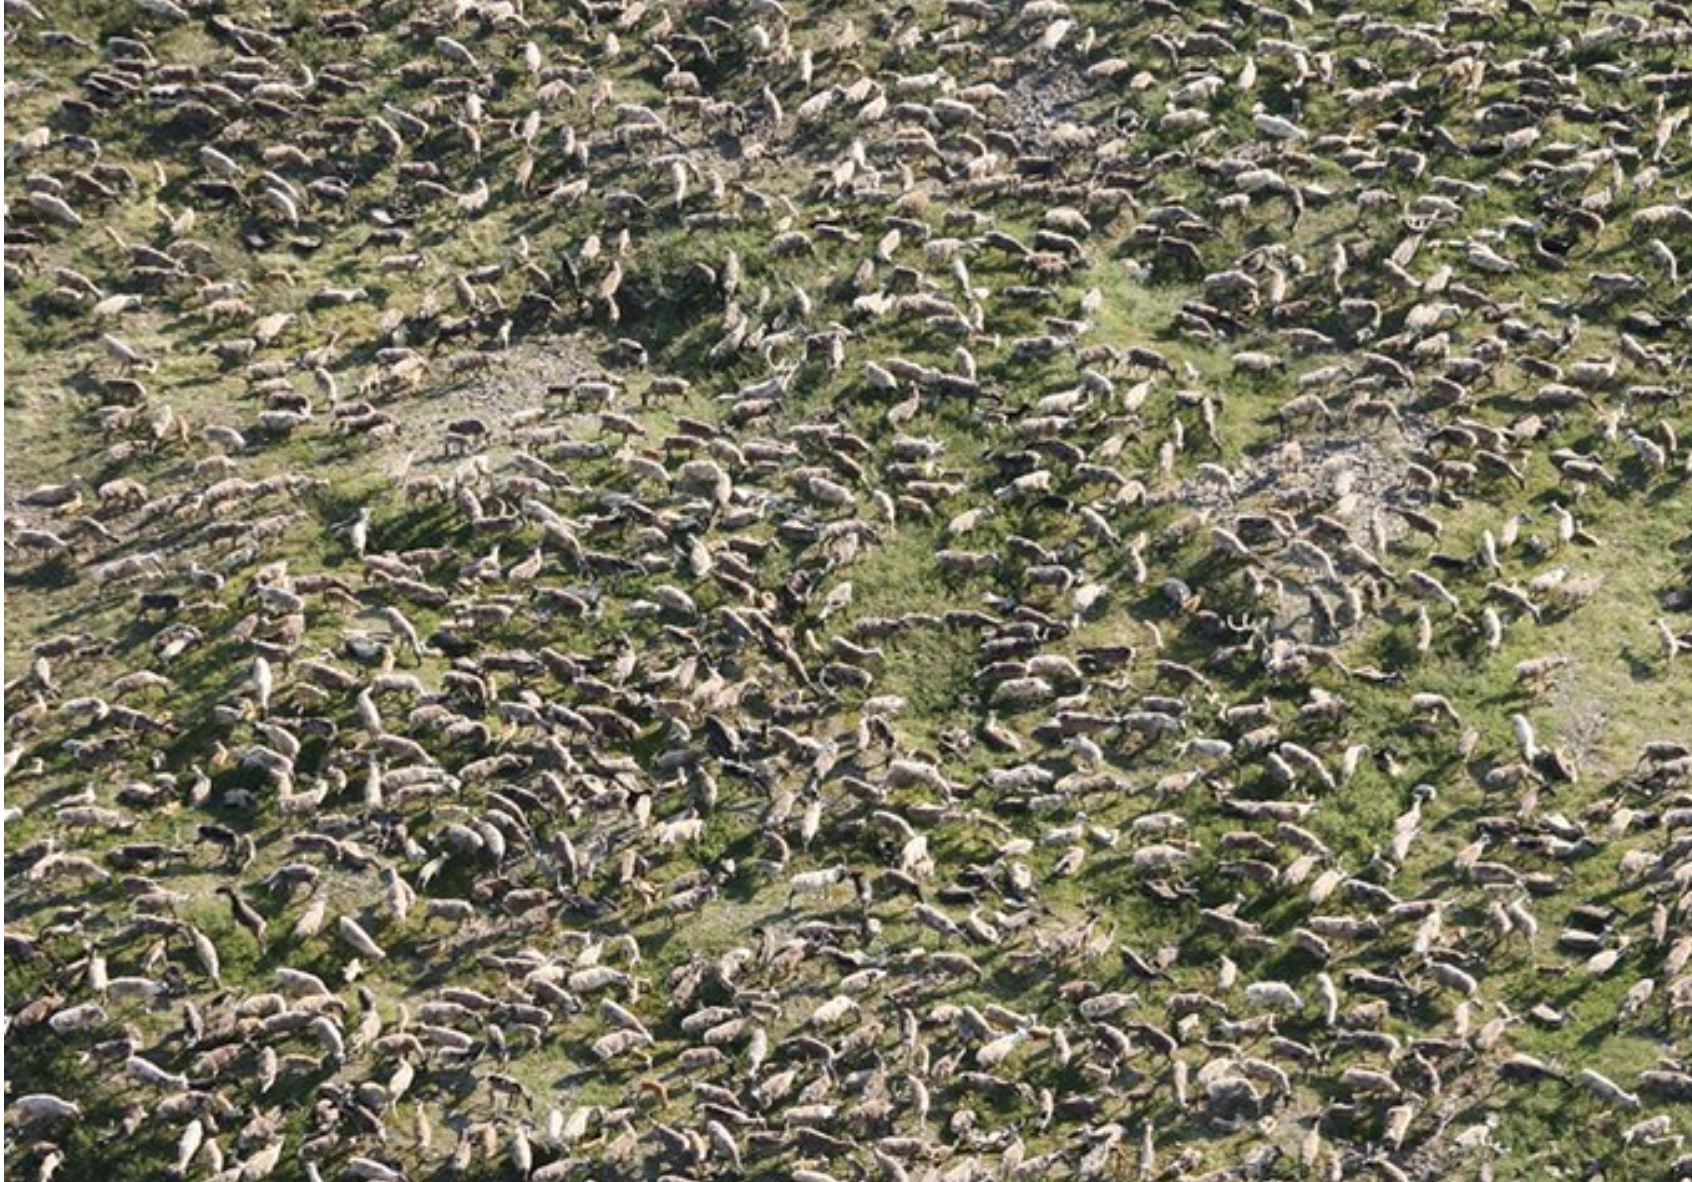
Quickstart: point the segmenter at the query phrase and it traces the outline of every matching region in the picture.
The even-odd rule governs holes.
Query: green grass
[[[734,434],[797,442],[790,428],[834,417],[878,453],[856,458],[866,472],[857,512],[877,529],[860,554],[815,579],[816,595],[803,611],[781,597],[822,559],[780,538],[788,500],[773,500],[740,535],[770,547],[747,564],[803,654],[867,618],[1028,606],[1069,625],[1069,599],[1025,584],[1013,534],[1055,550],[1074,543],[1089,578],[1108,584],[1107,601],[1039,651],[1073,656],[1089,645],[1133,644],[1137,658],[1108,677],[1091,677],[1085,710],[1135,710],[1145,696],[1177,693],[1153,662],[1178,661],[1202,669],[1218,689],[1190,691],[1187,735],[1218,734],[1217,707],[1265,698],[1283,737],[1335,766],[1351,743],[1390,755],[1332,791],[1308,777],[1293,790],[1239,757],[1166,799],[1156,785],[1199,765],[1170,738],[1142,746],[1116,734],[1099,739],[1115,784],[1083,798],[996,798],[982,773],[1026,761],[1061,777],[1077,770],[1072,753],[1036,731],[1050,710],[994,711],[1025,749],[1001,756],[981,741],[976,630],[921,624],[874,642],[885,653],[869,689],[811,695],[823,708],[781,721],[807,740],[849,736],[867,696],[897,695],[900,751],[940,763],[963,799],[939,822],[923,821],[936,874],[923,884],[931,903],[948,888],[971,888],[936,905],[1011,928],[1002,946],[943,940],[897,895],[882,894],[865,915],[843,885],[787,906],[785,876],[846,861],[885,867],[899,844],[866,822],[872,807],[924,816],[940,794],[908,788],[871,805],[845,790],[843,774],[877,783],[881,753],[848,758],[819,788],[825,812],[816,842],[797,840],[811,774],[766,729],[796,687],[756,641],[736,642],[724,622],[735,589],[682,569],[601,575],[573,568],[533,523],[496,539],[508,566],[541,544],[549,560],[540,584],[598,595],[602,610],[587,620],[520,611],[472,637],[477,654],[549,645],[606,679],[620,640],[633,640],[640,661],[610,700],[635,721],[632,739],[598,740],[560,730],[573,756],[632,756],[633,789],[590,767],[559,776],[568,800],[524,818],[555,862],[551,843],[567,833],[588,865],[580,895],[603,901],[595,915],[561,893],[540,924],[512,922],[498,907],[508,887],[557,889],[557,880],[527,851],[500,866],[452,856],[426,888],[421,866],[444,849],[440,830],[554,759],[533,738],[488,721],[493,751],[518,751],[537,761],[528,771],[368,815],[360,801],[366,743],[350,693],[311,694],[288,672],[277,711],[332,720],[341,729],[337,753],[312,744],[302,760],[302,784],[337,759],[351,783],[322,807],[373,854],[419,884],[419,895],[475,897],[482,918],[455,930],[386,916],[375,871],[298,852],[287,841],[305,822],[283,814],[263,779],[227,763],[261,737],[249,723],[217,724],[211,712],[240,694],[251,652],[229,634],[252,610],[249,586],[257,562],[234,570],[197,624],[202,642],[167,664],[147,648],[162,623],[137,620],[134,588],[100,588],[73,562],[8,559],[6,669],[9,682],[28,668],[30,648],[45,636],[83,630],[116,640],[109,654],[53,662],[64,696],[95,693],[135,666],[171,676],[178,689],[137,702],[182,726],[170,737],[138,736],[111,763],[82,767],[63,744],[98,733],[55,714],[7,735],[42,772],[12,775],[7,826],[9,930],[42,935],[36,961],[7,958],[6,1007],[11,1012],[49,988],[72,1002],[88,999],[74,962],[95,943],[113,975],[180,973],[186,997],[215,1021],[285,964],[315,971],[353,1008],[334,918],[353,914],[390,950],[358,981],[372,991],[389,1032],[446,984],[517,998],[522,987],[486,958],[572,947],[566,933],[634,935],[644,957],[635,1009],[661,1036],[649,1070],[637,1056],[602,1067],[587,1048],[607,1029],[594,998],[577,1014],[559,1013],[538,1046],[463,1069],[424,1063],[379,1155],[426,1174],[471,1123],[543,1125],[549,1109],[634,1106],[636,1128],[701,1122],[668,992],[673,972],[757,947],[764,928],[783,941],[810,920],[881,932],[844,941],[890,971],[846,1029],[872,1023],[871,1051],[839,1064],[829,1102],[853,1103],[839,1077],[877,1060],[902,1097],[899,1008],[1001,1004],[1065,1028],[1076,1060],[1064,1067],[1032,1041],[1004,1069],[1063,1098],[1090,1096],[1102,1106],[1043,1127],[1025,1099],[994,1100],[937,1077],[929,1133],[950,1139],[947,1121],[970,1109],[981,1130],[1021,1136],[1029,1154],[1073,1146],[1080,1124],[1117,1121],[1130,1161],[1142,1123],[1157,1128],[1160,1159],[1190,1150],[1194,1170],[1235,1165],[1266,1141],[1292,1153],[1307,1122],[1340,1096],[1333,1078],[1348,1064],[1381,1066],[1378,1056],[1339,1051],[1309,1009],[1280,1023],[1327,1063],[1294,1073],[1294,1095],[1264,1124],[1232,1135],[1179,1109],[1164,1064],[1142,1050],[1109,1067],[1113,1091],[1081,1069],[1109,1061],[1057,985],[1085,980],[1142,994],[1143,1009],[1121,1020],[1169,1026],[1163,1003],[1171,991],[1213,990],[1223,955],[1242,982],[1275,977],[1308,989],[1313,972],[1405,975],[1413,986],[1385,1027],[1404,1040],[1451,1037],[1456,995],[1435,992],[1412,950],[1413,925],[1395,925],[1323,966],[1289,939],[1313,914],[1365,913],[1343,894],[1314,903],[1308,883],[1331,865],[1390,888],[1401,899],[1444,899],[1447,953],[1482,976],[1475,1024],[1541,1003],[1569,1013],[1560,1030],[1511,1024],[1497,1050],[1440,1061],[1445,1097],[1427,1099],[1406,1145],[1419,1176],[1475,1177],[1488,1153],[1450,1148],[1452,1134],[1496,1118],[1494,1178],[1656,1176],[1673,1154],[1620,1146],[1620,1128],[1643,1116],[1674,1112],[1652,1098],[1637,1118],[1557,1085],[1496,1086],[1491,1061],[1509,1050],[1595,1067],[1625,1084],[1676,1048],[1660,999],[1624,1029],[1610,1021],[1621,996],[1662,954],[1643,938],[1653,897],[1616,877],[1623,854],[1659,847],[1652,829],[1608,836],[1607,809],[1667,805],[1628,783],[1640,742],[1684,736],[1692,683],[1663,663],[1649,621],[1686,578],[1687,487],[1683,475],[1649,480],[1623,443],[1606,443],[1595,414],[1567,414],[1525,457],[1527,487],[1481,482],[1461,505],[1437,509],[1446,529],[1437,549],[1449,556],[1476,553],[1482,531],[1527,508],[1536,514],[1525,533],[1549,538],[1552,500],[1567,502],[1601,543],[1536,558],[1524,544],[1504,556],[1504,571],[1438,570],[1468,613],[1494,579],[1524,583],[1557,565],[1604,579],[1594,601],[1567,614],[1511,620],[1499,652],[1449,628],[1414,655],[1412,602],[1402,589],[1333,645],[1341,660],[1406,671],[1403,685],[1375,686],[1323,669],[1277,680],[1258,653],[1210,667],[1217,622],[1177,615],[1162,590],[1177,577],[1204,594],[1204,608],[1223,619],[1271,611],[1253,598],[1243,566],[1210,555],[1208,526],[1263,510],[1315,465],[1253,487],[1239,502],[1217,502],[1196,473],[1204,461],[1262,470],[1283,448],[1274,413],[1297,392],[1297,376],[1370,347],[1338,319],[1325,267],[1343,242],[1361,271],[1347,294],[1369,294],[1384,306],[1380,338],[1420,297],[1375,284],[1364,260],[1382,258],[1404,234],[1397,210],[1361,215],[1344,195],[1363,186],[1335,160],[1269,162],[1342,195],[1310,208],[1295,230],[1281,201],[1218,218],[1199,271],[1125,241],[1140,213],[1160,203],[1204,210],[1229,188],[1195,161],[1251,136],[1249,101],[1217,97],[1210,140],[1194,141],[1155,129],[1177,79],[1149,39],[1182,23],[1088,0],[1070,6],[1099,39],[1091,55],[1122,54],[1158,76],[1150,90],[1088,87],[1060,116],[1101,128],[1126,112],[1150,125],[1127,138],[1139,211],[1086,210],[1096,228],[1072,272],[1051,279],[983,246],[965,252],[988,330],[963,343],[897,314],[858,320],[849,305],[893,207],[826,193],[820,178],[861,138],[886,190],[901,185],[886,125],[861,124],[840,103],[817,125],[792,126],[807,94],[790,64],[767,63],[739,35],[720,42],[713,64],[673,41],[670,51],[715,94],[747,105],[741,156],[714,159],[739,225],[705,234],[683,220],[714,205],[702,174],[681,210],[668,205],[669,177],[605,136],[614,103],[663,103],[649,44],[666,43],[653,11],[617,32],[622,55],[605,55],[608,31],[577,14],[532,14],[530,32],[472,31],[459,23],[495,83],[479,162],[445,99],[408,151],[461,191],[486,178],[493,193],[487,212],[466,218],[408,192],[391,160],[343,157],[333,142],[310,149],[356,184],[352,210],[315,207],[300,231],[321,245],[292,249],[258,210],[199,203],[192,138],[131,103],[101,124],[105,157],[130,167],[137,187],[97,213],[122,239],[166,249],[167,219],[194,204],[198,220],[182,236],[206,245],[207,273],[246,280],[257,312],[292,311],[301,319],[262,359],[288,359],[334,340],[331,371],[350,400],[398,314],[434,362],[423,389],[379,400],[408,433],[388,445],[338,437],[321,422],[238,460],[239,475],[308,471],[329,482],[295,503],[273,498],[254,512],[302,515],[260,558],[356,588],[362,609],[313,599],[303,649],[337,654],[344,631],[379,626],[370,609],[400,601],[369,577],[333,526],[371,508],[373,551],[452,545],[459,555],[432,578],[492,549],[453,506],[407,504],[393,475],[400,467],[443,476],[454,464],[438,454],[446,419],[479,412],[494,420],[548,402],[540,383],[608,361],[616,337],[636,338],[651,354],[650,373],[688,376],[688,396],[634,413],[650,433],[635,443],[657,454],[683,418],[721,424],[735,392],[769,374],[756,348],[713,358],[731,303],[765,334],[793,332],[772,360],[801,362],[781,406]],[[92,485],[125,475],[158,496],[210,483],[192,470],[209,448],[123,455],[91,427],[111,372],[97,333],[110,330],[159,359],[142,379],[197,430],[210,422],[246,429],[262,408],[239,367],[203,351],[246,329],[210,327],[190,283],[102,326],[53,307],[54,265],[125,290],[127,259],[94,225],[73,234],[50,227],[5,301],[9,493],[80,472]],[[1071,353],[1046,363],[1014,360],[1009,342],[1046,331],[1043,315],[1073,316],[1085,290],[1104,298],[1081,344],[1153,347],[1175,364],[1133,416],[1090,407],[1062,437],[1090,455],[1121,442],[1111,466],[1150,489],[1151,504],[1110,503],[1059,462],[1053,491],[1072,503],[997,501],[997,459],[1026,445],[1014,423],[1039,400],[1081,379]],[[1586,826],[1603,844],[1596,857],[1562,863],[1505,837],[1486,853],[1524,870],[1565,875],[1563,890],[1528,900],[1542,927],[1536,947],[1488,935],[1490,892],[1460,880],[1450,861],[1491,819],[1516,816],[1514,795],[1484,793],[1477,777],[1516,756],[1509,717],[1526,713],[1545,746],[1566,745],[1580,758],[1579,784],[1546,787],[1538,807]],[[8,1091],[52,1089],[84,1101],[88,1123],[60,1137],[64,1179],[169,1163],[178,1129],[147,1120],[115,1153],[104,1152],[125,1104],[154,1098],[87,1056],[92,1040],[14,1025],[6,1035]],[[966,344],[990,395],[979,408],[929,396],[904,432],[944,444],[934,478],[958,483],[928,516],[902,504],[891,527],[871,507],[869,488],[894,492],[883,458],[895,396],[869,389],[862,363],[900,355],[948,370]],[[100,860],[118,844],[160,840],[193,853],[153,875],[191,898],[175,912],[217,941],[224,990],[203,981],[190,944],[131,932],[129,888],[36,881],[12,861],[47,838]],[[1512,236],[1519,274],[1487,280],[1436,240],[1424,244],[1415,272],[1451,260],[1456,279],[1555,331],[1541,297],[1578,307],[1585,334],[1561,363],[1616,349],[1620,306],[1595,305],[1578,288],[1583,269],[1646,265],[1626,238],[1631,194],[1617,194],[1607,230],[1562,271],[1527,262],[1530,243]],[[1342,341],[1338,356],[1294,354],[1267,311],[1214,343],[1181,334],[1176,315],[1202,294],[1198,281],[1260,246],[1285,247],[1289,301],[1309,300],[1299,323]],[[712,676],[746,684],[735,718],[750,752],[731,767],[701,758],[718,800],[698,845],[661,849],[634,830],[630,790],[649,792],[655,821],[703,804],[694,773],[660,771],[657,758],[679,742],[657,705],[684,710],[696,751],[705,709],[688,695]],[[432,94],[426,80],[401,76],[408,59],[427,54],[435,30],[377,9],[355,53],[298,6],[241,19],[296,22],[283,66],[357,57],[369,92],[332,101],[335,114],[360,115]],[[980,57],[952,57],[935,40],[895,55],[871,32],[885,16],[854,5],[839,13],[791,5],[794,42],[815,50],[816,82],[844,86],[864,70],[884,83],[943,66],[960,85],[987,74]],[[973,196],[950,186],[972,151],[943,130],[944,161],[912,156],[912,180],[928,194],[902,209],[937,235],[974,236],[944,218],[970,205],[1027,242],[1054,203],[1032,186]],[[1220,867],[1275,830],[1226,808],[1227,797],[1303,799],[1315,806],[1303,824],[1333,851],[1298,889],[1226,877]],[[1332,425],[1300,435],[1308,460],[1341,455],[1366,473],[1361,521],[1409,460],[1426,463],[1419,437],[1455,412],[1422,413],[1413,394],[1386,391],[1406,409],[1405,435]],[[546,109],[531,195],[509,183],[521,152],[499,129],[537,102],[515,55],[532,36],[550,64],[577,54],[611,83],[614,101],[590,109],[590,83]],[[1468,108],[1439,83],[1440,69],[1406,45],[1362,40],[1324,15],[1297,19],[1299,34],[1324,37],[1345,86],[1363,54],[1388,74],[1424,76],[1403,98],[1464,138]],[[784,975],[754,962],[731,987],[707,970],[698,1001],[734,1004],[738,990],[770,989],[786,1004],[767,1024],[773,1046],[803,1030],[844,971],[816,942]],[[137,826],[121,833],[69,831],[53,809],[83,788],[108,804],[122,784],[157,771],[214,773],[214,801],[132,808]],[[9,137],[50,119],[95,55],[24,40],[8,54]],[[1497,159],[1445,152],[1418,130],[1396,140],[1429,153],[1429,170],[1490,185],[1455,224],[1428,237],[1461,241],[1506,217],[1542,213],[1541,194],[1497,178]],[[1259,54],[1258,99],[1310,127],[1369,140],[1391,111],[1310,87],[1296,111],[1286,61]],[[1612,901],[1635,948],[1611,977],[1592,982],[1554,943],[1576,902]],[[459,380],[444,358],[491,341],[500,315],[438,340],[442,320],[462,314],[452,280],[476,267],[503,264],[476,285],[485,307],[497,298],[514,323],[511,353],[490,374]],[[1155,809],[1178,813],[1197,849],[1174,903],[1132,870],[1133,822]],[[585,545],[608,554],[632,549],[640,522],[593,520],[600,492],[627,485],[616,460],[556,461],[590,491],[545,498],[577,523]],[[228,880],[195,826],[212,821],[252,837],[258,857],[235,881],[270,922],[263,950],[209,891]],[[175,567],[218,561],[239,539],[216,546],[166,521],[142,527],[132,515],[99,515],[122,538],[116,553],[165,547]],[[318,1128],[311,1107],[327,1069],[246,1096],[238,1067],[222,1085],[253,1108],[282,1103],[288,1111],[286,1168]],[[157,1064],[185,1071],[197,1053],[180,1035],[181,1002],[113,1005]],[[282,862],[306,860],[322,869],[330,920],[322,934],[292,936],[305,899],[271,896],[258,884]],[[1082,924],[1154,956],[1173,950],[1167,982],[1135,980],[1113,953],[1064,959],[1057,950]],[[979,33],[992,52],[1052,83],[1074,83],[1080,62],[1032,54],[1042,21]],[[1537,383],[1507,364],[1462,413],[1504,427],[1529,409]],[[1622,481],[1576,501],[1544,457],[1555,446],[1596,450]],[[159,58],[227,65],[231,49],[198,21],[156,26]],[[674,619],[638,618],[627,603],[670,582],[693,595],[702,610],[691,640],[663,627]],[[1413,692],[1443,693],[1478,736],[1466,764],[1455,753],[1458,728],[1418,731],[1409,724]],[[551,675],[494,677],[496,695],[603,705],[604,692]],[[1379,1137],[1386,1103],[1364,1102],[1323,1124],[1342,1155],[1366,1153]],[[668,916],[661,902],[669,885],[702,868],[726,874],[720,893],[702,912]],[[556,147],[566,125],[591,142],[589,194],[577,205],[545,201],[547,187],[582,174]],[[1376,859],[1423,781],[1439,794],[1423,810],[1422,832],[1402,868]],[[1260,1037],[1183,1030],[1178,1055],[1195,1073],[1230,1044],[1271,1057]],[[54,12],[63,27],[95,41],[126,30],[127,18],[79,1]],[[1200,910],[1235,904],[1273,946],[1232,943],[1201,924]],[[615,327],[591,296],[626,225],[630,240]],[[1073,509],[1098,509],[1125,542],[1143,534],[1148,578],[1137,586],[1124,547],[1092,537]],[[931,558],[946,546],[995,551],[1005,560],[977,576],[944,576]],[[803,336],[841,323],[852,329],[838,374],[803,354]],[[968,311],[953,279],[909,234],[894,263],[920,267],[942,296]],[[924,1028],[933,1059],[973,1066],[973,1045],[948,1022]],[[1559,652],[1569,659],[1540,696],[1515,684],[1516,662]],[[1190,6],[1184,21],[1223,20],[1241,45],[1268,28],[1219,3]],[[966,950],[983,971],[928,978],[912,950]],[[1088,837],[1078,873],[1055,877],[1070,841],[1047,834],[1085,820],[1118,843]],[[533,1099],[498,1112],[476,1077],[499,1070],[529,1087]],[[1287,372],[1255,380],[1234,374],[1230,356],[1264,348],[1288,359]],[[1295,720],[1318,687],[1351,704],[1338,725]],[[338,310],[308,308],[322,286],[364,283],[373,299]],[[793,862],[777,872],[766,817],[777,802],[795,798],[784,829]],[[1381,556],[1396,571],[1431,568],[1428,545],[1415,534]],[[1453,332],[1454,355],[1499,329],[1498,316],[1472,311]],[[1529,52],[1541,34],[1508,16],[1493,33],[1500,53]],[[371,210],[396,213],[412,235],[403,246],[367,240]],[[1424,2],[1370,5],[1370,17],[1436,23],[1444,11]],[[748,1082],[740,1047],[695,1077],[738,1089]],[[737,487],[753,495],[787,493],[784,473],[735,468]],[[1218,409],[1218,450],[1176,390],[1209,397]],[[1273,629],[1304,640],[1292,570]],[[429,257],[419,274],[376,274],[375,258],[405,250]],[[815,253],[772,257],[766,246],[778,231],[811,233]],[[973,535],[948,539],[945,524],[967,507],[997,510]],[[620,878],[626,849],[660,894],[649,906]],[[1056,293],[1045,305],[1017,306],[1001,296],[1010,284],[1043,283]],[[820,1162],[786,1151],[747,1162],[757,1177]],[[1495,68],[1476,102],[1514,100],[1522,81]],[[1407,202],[1427,190],[1399,170],[1368,182]],[[846,579],[854,601],[831,620],[815,618],[822,594]],[[638,193],[651,208],[625,220],[604,209],[611,190]],[[788,111],[788,126],[761,126],[759,93],[767,82]],[[338,1083],[387,1078],[392,1065],[357,1055]],[[1545,137],[1584,144],[1599,133],[1589,123],[1551,120]],[[484,754],[418,734],[452,768]],[[403,609],[425,637],[456,607]],[[1649,97],[1629,78],[1602,97],[1641,110]],[[547,422],[591,438],[599,428],[552,405]],[[801,464],[843,467],[827,445],[801,441]],[[409,734],[414,702],[381,702],[384,720]],[[437,1126],[426,1156],[410,1134],[420,1104]],[[541,268],[557,314],[522,303]],[[1039,149],[1039,121],[1006,109],[1030,153]],[[1683,302],[1659,286],[1638,305],[1678,316]],[[1188,446],[1160,473],[1159,449],[1179,424]],[[1012,862],[1030,869],[1037,888],[1025,899],[1008,886]],[[831,44],[849,19],[871,40],[855,51]],[[1686,436],[1683,408],[1639,412]],[[701,32],[699,15],[657,6],[675,29]],[[731,249],[744,267],[732,298],[719,277]],[[432,688],[453,663],[432,655],[416,672]],[[1685,164],[1671,153],[1659,193],[1684,185]],[[679,112],[671,129],[689,146],[709,138]],[[1661,48],[1635,48],[1643,70],[1672,68]],[[664,1080],[673,1095],[661,1114],[640,1081]],[[669,514],[679,501],[654,482],[638,490]],[[276,1040],[278,1053],[317,1053],[309,1035]],[[19,1137],[7,1165],[28,1170],[39,1156]],[[931,28],[954,18],[926,0],[915,16]],[[1572,14],[1547,13],[1546,29],[1578,36]],[[830,221],[863,237],[837,242],[815,229]],[[454,603],[515,587],[452,588]],[[497,439],[492,466],[504,475],[511,441]],[[1238,988],[1224,998],[1236,1020],[1249,1013]],[[873,263],[870,290],[891,281],[891,266]],[[1146,375],[1112,372],[1120,396]],[[1064,167],[1073,180],[1093,161],[1076,154]],[[32,704],[21,687],[6,704],[14,714]],[[232,789],[254,792],[250,809],[229,802]],[[1236,76],[1237,54],[1206,67]],[[261,123],[254,136],[306,133]],[[869,1161],[827,1163],[837,1177]],[[1005,855],[1008,840],[1030,839],[1027,852]],[[566,258],[579,270],[581,292],[566,277]]]

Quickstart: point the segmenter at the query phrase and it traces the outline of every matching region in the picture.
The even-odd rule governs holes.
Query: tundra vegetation
[[[5,7],[5,1172],[14,1178],[345,1179],[1387,1179],[1685,1178],[1692,1081],[1692,504],[1686,369],[1692,342],[1692,14],[1678,1],[920,0],[901,5],[793,0],[391,0],[364,7],[221,0],[7,0]]]

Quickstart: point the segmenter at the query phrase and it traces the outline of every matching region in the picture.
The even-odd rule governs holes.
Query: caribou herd
[[[921,0],[899,6],[798,0],[397,0],[364,8],[194,0],[6,0],[5,1170],[19,1178],[844,1180],[1692,1178],[1692,659],[1692,446],[1685,445],[1692,290],[1692,11],[1673,1]]]

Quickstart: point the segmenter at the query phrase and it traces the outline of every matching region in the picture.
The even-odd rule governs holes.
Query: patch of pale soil
[[[566,426],[583,417],[574,413],[562,391],[603,369],[589,346],[579,337],[555,337],[542,343],[521,343],[497,354],[490,368],[450,378],[380,404],[379,409],[401,422],[403,433],[374,444],[370,462],[397,480],[409,472],[449,470],[463,460],[464,454],[450,450],[445,442],[449,423],[474,417],[490,428],[486,453],[494,466],[515,447],[514,428],[532,416],[543,425]]]
[[[1389,504],[1417,503],[1404,496],[1404,473],[1409,453],[1425,441],[1429,430],[1408,417],[1404,427],[1366,427],[1327,439],[1297,441],[1245,457],[1231,467],[1232,485],[1215,473],[1201,473],[1182,482],[1177,493],[1181,503],[1208,513],[1213,524],[1231,528],[1235,517],[1302,499],[1325,507],[1328,515],[1352,528],[1352,539],[1370,551],[1374,550],[1371,523],[1378,515],[1389,543],[1404,537],[1409,531],[1400,518],[1384,511]],[[1274,630],[1286,636],[1306,630],[1311,618],[1304,592],[1306,583],[1287,562],[1272,563],[1285,588]]]
[[[1068,122],[1084,122],[1077,114],[1077,104],[1087,95],[1087,88],[1073,69],[1050,68],[1020,73],[1006,88],[1008,99],[1003,120],[1006,128],[1019,138],[1027,150],[1042,152],[1052,147],[1052,132],[1055,127]]]

